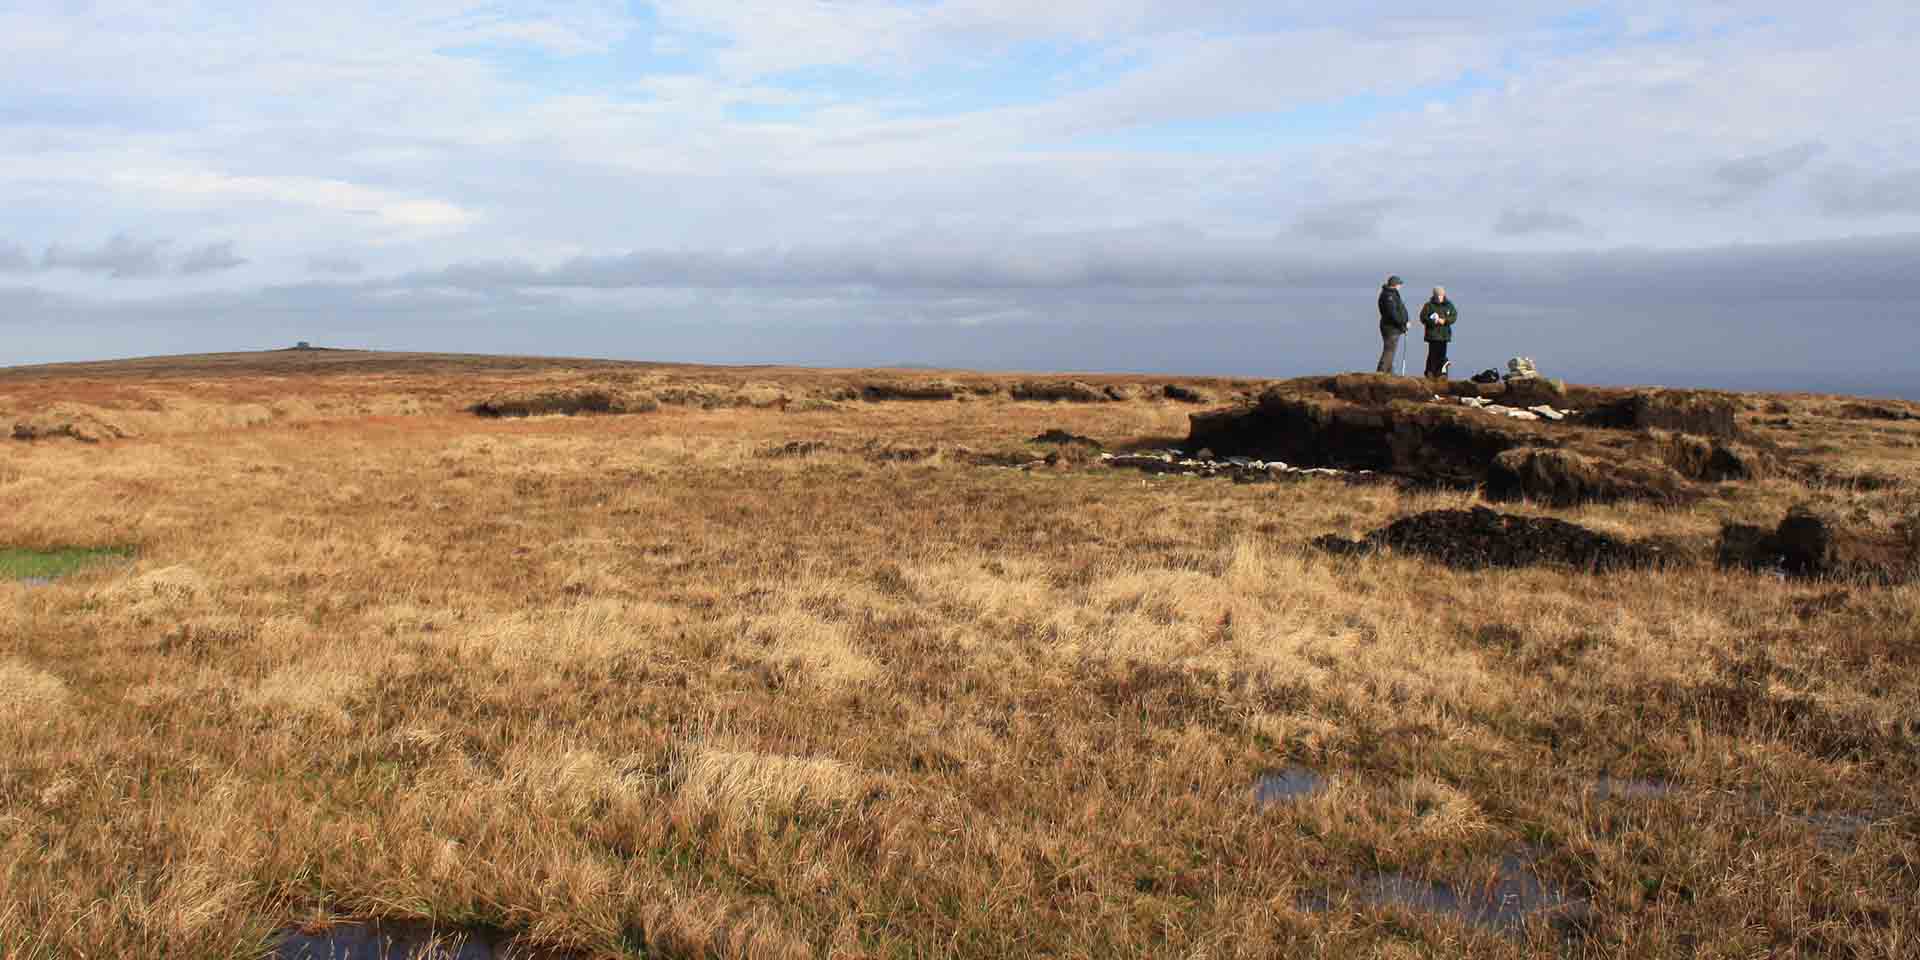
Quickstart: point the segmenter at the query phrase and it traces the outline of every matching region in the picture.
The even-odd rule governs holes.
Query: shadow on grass
[[[1151,435],[1133,438],[1129,440],[1118,442],[1109,447],[1109,451],[1118,455],[1134,453],[1156,452],[1175,449],[1185,450],[1186,436]]]

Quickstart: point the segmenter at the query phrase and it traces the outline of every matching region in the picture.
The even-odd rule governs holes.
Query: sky
[[[1405,277],[1410,302],[1443,284],[1460,306],[1455,372],[1525,356],[1568,380],[1781,389],[1838,389],[1920,397],[1920,312],[1907,294],[1920,254],[1920,79],[1910,66],[1920,29],[1906,2],[1479,2],[1442,15],[1430,2],[1257,0],[712,0],[279,4],[199,0],[0,0],[0,365],[314,345],[681,361],[1285,376],[1370,368],[1379,348],[1374,297],[1388,272]]]

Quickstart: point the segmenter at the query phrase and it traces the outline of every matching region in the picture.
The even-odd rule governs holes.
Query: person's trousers
[[[1437,378],[1445,375],[1448,360],[1447,356],[1449,343],[1445,341],[1428,341],[1428,354],[1425,371],[1426,376],[1430,378]]]
[[[1393,373],[1398,349],[1403,332],[1384,327],[1381,331],[1383,342],[1383,348],[1377,368],[1378,373]]]

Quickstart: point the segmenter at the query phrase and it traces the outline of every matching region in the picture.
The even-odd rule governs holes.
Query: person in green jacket
[[[1457,309],[1455,303],[1449,300],[1444,287],[1436,286],[1429,301],[1422,306],[1419,315],[1420,321],[1425,328],[1425,340],[1428,346],[1428,355],[1425,372],[1428,378],[1444,377],[1450,365],[1447,355],[1457,317]]]

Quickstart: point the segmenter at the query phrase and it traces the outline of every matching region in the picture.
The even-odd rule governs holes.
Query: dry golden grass
[[[15,723],[24,723],[34,715],[57,711],[65,705],[67,687],[57,676],[13,660],[0,660],[0,714]]]
[[[1408,493],[1322,481],[1253,486],[1081,467],[1028,473],[974,465],[971,453],[1032,451],[1024,439],[1055,426],[1111,444],[1179,438],[1192,407],[1160,401],[1058,406],[1005,399],[861,403],[860,374],[356,356],[287,359],[297,370],[227,359],[0,373],[0,412],[19,419],[77,403],[127,437],[0,446],[0,546],[137,546],[137,558],[31,589],[0,582],[0,956],[259,957],[274,929],[322,916],[421,918],[507,930],[542,949],[596,957],[1919,956],[1920,589],[1794,583],[1707,568],[1586,576],[1550,569],[1461,573],[1401,555],[1336,560],[1303,547],[1315,535],[1362,533],[1407,512],[1474,502],[1472,493]],[[1684,510],[1600,505],[1556,514],[1614,533],[1710,539],[1723,519],[1770,523],[1798,499],[1884,529],[1920,514],[1920,424],[1837,420],[1837,400],[1792,398],[1793,429],[1760,427],[1794,457],[1826,466],[1824,480],[1774,476]],[[1466,889],[1524,848],[1546,882],[1591,903],[1575,932],[1539,923],[1513,935],[1345,897],[1369,871],[1397,871]],[[462,410],[502,390],[567,390],[587,382],[683,401],[638,416],[481,419]],[[1319,771],[1325,790],[1264,808],[1253,801],[1260,775],[1293,764]],[[1602,775],[1672,782],[1664,796],[1600,797],[1590,786]],[[797,439],[827,442],[808,456],[765,455]]]

